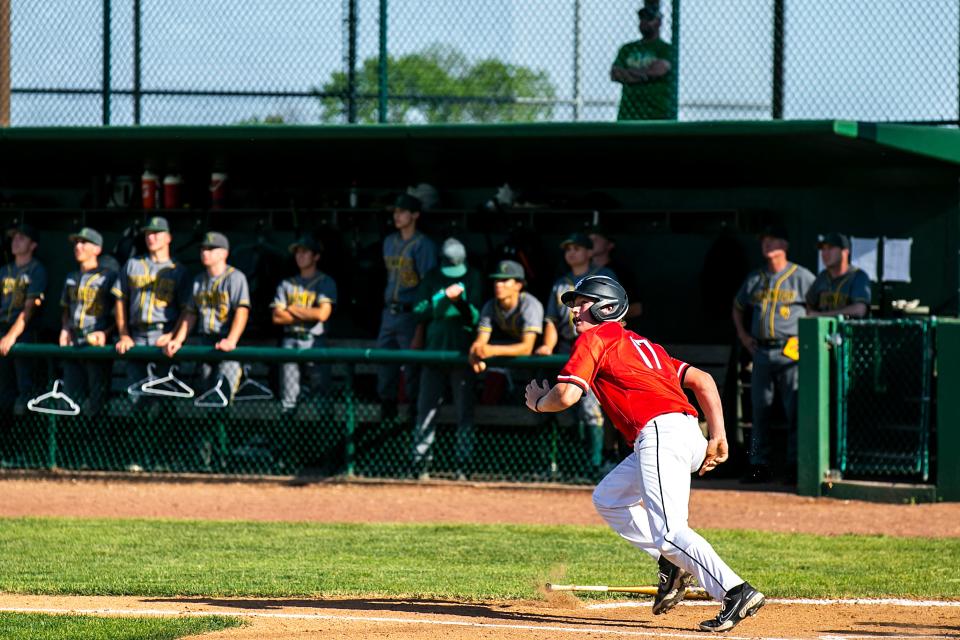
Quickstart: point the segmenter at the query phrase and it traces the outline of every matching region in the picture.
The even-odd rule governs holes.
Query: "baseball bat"
[[[653,596],[657,594],[657,586],[624,586],[588,585],[566,585],[547,583],[546,588],[547,592],[559,591],[602,592],[611,592],[632,593]],[[687,589],[685,598],[696,599],[711,599],[702,587],[691,587]]]

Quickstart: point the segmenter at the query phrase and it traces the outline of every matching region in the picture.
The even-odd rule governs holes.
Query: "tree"
[[[549,120],[553,113],[553,105],[548,102],[556,97],[556,91],[546,73],[490,58],[471,64],[463,53],[451,47],[434,45],[421,52],[387,58],[388,98],[387,121],[391,123],[458,123],[511,122]],[[374,124],[378,119],[379,58],[373,57],[363,60],[357,73],[357,122]],[[317,91],[323,95],[321,119],[325,122],[341,121],[347,111],[348,97],[347,73],[338,71]],[[533,104],[524,100],[537,100]]]

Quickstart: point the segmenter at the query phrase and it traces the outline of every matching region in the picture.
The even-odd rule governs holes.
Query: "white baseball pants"
[[[721,600],[728,590],[744,582],[717,554],[707,541],[688,526],[688,518],[691,474],[698,471],[704,459],[707,442],[701,432],[696,418],[680,413],[659,415],[644,427],[634,445],[634,451],[602,480],[593,493],[594,505],[599,513],[618,534],[634,546],[648,553],[656,560],[662,555],[676,565],[692,574],[713,598]]]

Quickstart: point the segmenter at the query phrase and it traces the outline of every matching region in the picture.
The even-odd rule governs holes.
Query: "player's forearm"
[[[558,341],[558,334],[554,321],[548,320],[544,324],[544,329],[542,346],[549,349],[552,352],[555,348]]]
[[[271,317],[273,325],[290,325],[294,323],[295,319],[289,311],[285,309],[274,308]]]
[[[530,340],[511,344],[499,345],[487,345],[487,357],[501,356],[506,357],[526,356],[532,354],[534,341]]]
[[[552,412],[561,412],[576,404],[579,400],[583,393],[581,389],[575,385],[567,383],[559,383],[552,388],[547,394],[539,399],[535,405],[537,412],[545,413]]]
[[[742,337],[747,334],[744,325],[743,318],[744,314],[742,310],[734,306],[732,310],[732,319],[738,336]]]
[[[16,341],[22,335],[26,328],[28,318],[27,313],[27,307],[17,315],[15,320],[7,332],[6,336]]]
[[[691,367],[687,372],[684,378],[684,387],[692,390],[703,413],[708,426],[708,437],[712,439],[725,437],[725,427],[721,399],[715,382],[712,376],[701,370]]]
[[[126,310],[124,302],[121,298],[115,301],[115,319],[118,336],[123,337],[129,337],[126,314]]]
[[[249,308],[245,307],[238,307],[231,322],[231,326],[226,339],[237,344],[244,331],[249,317]]]
[[[184,311],[178,320],[172,339],[174,342],[183,343],[192,330],[196,321],[196,317],[192,312]]]

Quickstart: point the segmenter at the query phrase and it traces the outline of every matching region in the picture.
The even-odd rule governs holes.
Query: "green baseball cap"
[[[218,232],[210,231],[205,234],[200,246],[202,248],[221,248],[229,250],[230,246],[229,241],[225,235]]]
[[[68,236],[68,242],[72,244],[79,240],[91,243],[103,247],[103,238],[101,234],[93,228],[85,227],[79,231]]]
[[[301,247],[310,251],[316,254],[322,253],[324,248],[322,242],[317,239],[311,234],[304,234],[299,236],[296,241],[288,246],[290,253],[295,253],[296,249]]]
[[[155,216],[148,219],[147,223],[140,229],[144,232],[157,232],[161,231],[170,232],[170,227],[166,218],[158,216]]]
[[[6,236],[13,237],[15,234],[20,233],[28,237],[34,242],[38,242],[38,236],[36,228],[29,224],[25,223],[20,223],[7,230]]]
[[[559,245],[561,249],[565,249],[569,245],[574,245],[593,250],[593,242],[587,235],[581,232],[574,232],[564,239]]]
[[[525,281],[525,272],[523,266],[518,262],[510,260],[503,260],[498,263],[496,272],[489,275],[490,279],[514,279],[521,282]]]

